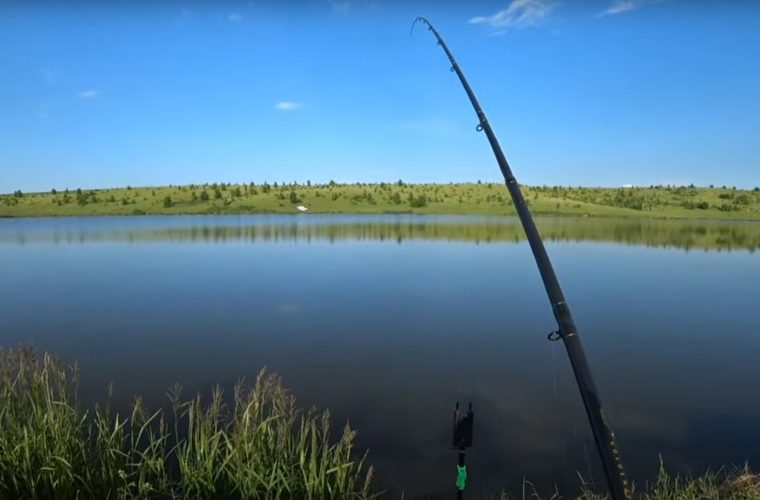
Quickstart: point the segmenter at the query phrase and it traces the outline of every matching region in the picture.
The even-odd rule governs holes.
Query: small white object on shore
[[[307,207],[302,205],[299,205],[296,207],[299,212],[304,212],[308,211],[308,209]]]

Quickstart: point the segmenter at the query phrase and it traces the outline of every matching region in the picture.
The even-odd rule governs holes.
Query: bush
[[[424,207],[427,205],[428,201],[426,196],[424,195],[420,195],[416,197],[412,197],[410,194],[410,204],[412,207],[419,208]]]
[[[748,195],[746,194],[742,194],[737,196],[736,196],[735,200],[734,200],[736,204],[750,205],[750,199]]]
[[[209,201],[209,196],[208,192],[204,189],[201,193],[200,195],[200,199],[203,201]]]
[[[166,196],[163,201],[163,206],[166,208],[170,208],[173,204],[172,200],[170,196]]]

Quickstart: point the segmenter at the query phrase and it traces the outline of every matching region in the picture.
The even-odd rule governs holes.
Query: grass
[[[214,390],[209,402],[204,403],[199,396],[184,401],[177,387],[169,392],[170,411],[148,411],[138,398],[128,415],[121,416],[100,405],[85,411],[77,400],[78,370],[50,354],[39,355],[31,348],[0,348],[0,499],[109,499],[114,498],[171,499],[176,498],[369,499],[381,496],[371,488],[372,469],[365,466],[365,457],[357,455],[352,447],[356,432],[347,427],[337,439],[331,438],[329,413],[301,412],[276,375],[261,371],[252,389],[238,383],[229,408],[220,389]],[[682,477],[670,475],[662,465],[657,480],[634,489],[635,497],[647,500],[690,500],[747,499],[760,500],[760,477],[746,466],[695,477]],[[524,482],[522,499],[541,499],[529,481]],[[578,497],[583,500],[601,500],[605,497],[587,489]],[[504,493],[491,498],[502,500],[514,498]]]
[[[717,472],[709,472],[699,477],[673,475],[667,471],[661,461],[659,473],[656,479],[640,488],[633,488],[633,497],[642,500],[760,500],[760,476],[751,471],[748,466],[723,469]],[[491,500],[514,500],[518,498],[522,500],[539,500],[546,497],[552,500],[559,500],[563,498],[557,493],[549,497],[539,495],[531,482],[523,481],[523,493],[518,497],[504,493],[492,497]],[[599,494],[588,489],[584,489],[577,500],[608,500],[608,496]]]
[[[184,214],[295,213],[298,205],[307,206],[310,213],[383,213],[478,214],[510,215],[516,213],[504,185],[491,183],[441,184],[406,184],[399,181],[395,183],[363,184],[276,184],[220,184],[80,190],[75,189],[42,193],[14,193],[0,196],[0,216],[10,217],[33,216]],[[730,187],[658,186],[625,188],[541,187],[523,186],[524,196],[534,214],[636,217],[694,218],[760,220],[760,188],[745,190]]]
[[[235,388],[231,407],[225,405],[222,392],[217,388],[207,404],[199,396],[183,402],[178,388],[170,392],[171,412],[168,416],[162,409],[149,413],[138,398],[127,416],[113,414],[106,406],[84,411],[76,400],[77,371],[49,354],[39,357],[31,349],[5,348],[0,351],[0,498],[55,499],[94,498],[183,498],[364,499],[376,496],[369,491],[373,470],[365,468],[364,459],[353,451],[354,432],[348,426],[337,439],[331,439],[329,413],[299,412],[291,395],[284,390],[278,377],[262,371],[251,390],[240,384]]]

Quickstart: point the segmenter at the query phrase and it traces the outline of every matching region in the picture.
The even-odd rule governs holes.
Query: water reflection
[[[285,241],[308,242],[315,240],[335,242],[345,240],[370,240],[402,243],[411,240],[431,240],[472,242],[476,243],[519,242],[525,238],[518,220],[513,217],[390,215],[341,216],[276,216],[239,216],[123,217],[54,219],[19,219],[0,221],[0,244],[29,244],[36,243],[77,244],[97,242],[270,242]],[[586,241],[609,242],[656,247],[723,251],[742,250],[754,251],[760,247],[760,223],[744,222],[611,218],[538,217],[537,223],[544,239],[551,241]]]

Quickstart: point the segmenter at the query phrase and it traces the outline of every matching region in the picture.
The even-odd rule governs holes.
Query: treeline
[[[464,214],[511,214],[515,211],[510,197],[502,183],[412,184],[400,180],[390,183],[337,183],[287,182],[211,183],[134,188],[53,190],[46,193],[24,193],[18,190],[11,194],[0,196],[0,216],[137,214],[156,213],[293,213],[300,204],[299,210],[324,213],[370,213],[403,212]],[[742,190],[735,187],[655,186],[603,188],[597,187],[522,186],[526,201],[535,213],[582,215],[648,215],[668,217],[706,217],[760,219],[760,187]]]

